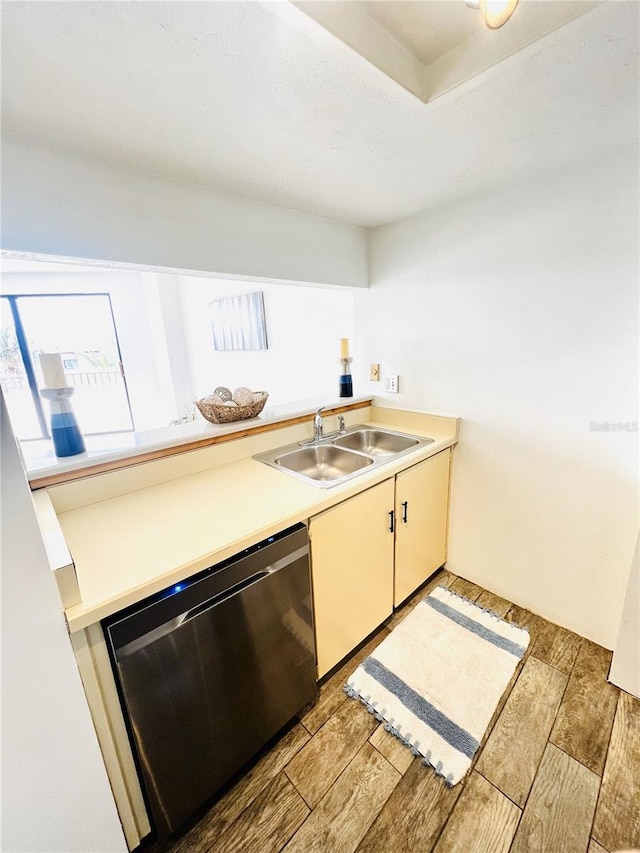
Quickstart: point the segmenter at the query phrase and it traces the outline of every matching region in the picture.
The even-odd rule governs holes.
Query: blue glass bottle
[[[349,358],[340,358],[341,366],[341,374],[339,378],[339,397],[353,397],[353,388],[350,364],[352,362],[352,358],[348,357]]]
[[[85,442],[79,428],[69,399],[74,391],[74,387],[70,387],[41,389],[42,396],[50,402],[51,414],[51,435],[56,457],[67,457],[77,455],[86,452]]]

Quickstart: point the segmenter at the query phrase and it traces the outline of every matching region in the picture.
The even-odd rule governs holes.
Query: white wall
[[[461,443],[456,451],[449,566],[454,571],[609,648],[613,648],[637,529],[638,466],[638,384],[638,151],[626,149],[614,159],[555,174],[374,230],[372,235],[371,291],[356,294],[357,364],[364,392],[366,364],[380,361],[383,372],[399,372],[402,394],[384,399],[385,404],[462,416]],[[631,424],[619,431],[590,431],[591,422]]]
[[[172,397],[178,415],[183,416],[191,409],[195,395],[193,389],[193,380],[191,375],[188,352],[188,342],[191,337],[191,329],[185,328],[181,294],[181,284],[182,278],[178,276],[158,275],[155,279],[161,307],[164,333],[164,338],[169,364],[169,372],[173,392]]]
[[[224,275],[367,287],[367,238],[365,229],[271,205],[146,174],[130,172],[6,137],[2,142],[2,248],[8,250],[204,272]]]
[[[267,406],[338,393],[339,361],[339,342],[341,337],[354,338],[354,292],[343,288],[302,287],[279,284],[260,285],[183,276],[180,282],[186,340],[194,394],[198,398],[210,393],[218,384],[230,387],[246,386],[254,390],[266,390],[270,394]],[[263,291],[267,329],[268,347],[267,351],[223,352],[214,350],[209,312],[209,301],[225,296],[257,291]],[[354,393],[363,393],[357,387]]]
[[[60,600],[44,549],[28,487],[0,393],[1,440],[2,598],[2,806],[1,849],[11,853],[99,853],[115,853],[127,850],[66,628]]]

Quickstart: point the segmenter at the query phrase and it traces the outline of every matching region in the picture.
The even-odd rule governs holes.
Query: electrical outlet
[[[384,378],[384,391],[389,393],[393,393],[397,394],[399,391],[399,375],[390,375],[385,377]]]
[[[379,368],[379,363],[370,363],[370,381],[375,382],[379,381],[380,377]]]

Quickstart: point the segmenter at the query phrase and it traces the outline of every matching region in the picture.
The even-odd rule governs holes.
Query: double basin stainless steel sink
[[[358,424],[341,434],[331,434],[316,442],[289,445],[252,457],[257,460],[318,487],[326,488],[338,485],[418,448],[432,443],[433,439]]]

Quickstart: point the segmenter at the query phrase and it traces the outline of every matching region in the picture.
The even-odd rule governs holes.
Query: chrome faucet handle
[[[341,414],[338,417],[338,422],[339,434],[341,435],[345,434],[346,430],[345,425],[344,418]]]
[[[314,440],[320,440],[323,435],[323,421],[321,412],[327,407],[321,406],[317,411],[314,417],[313,423],[314,427]]]
[[[300,446],[307,446],[316,444],[323,440],[324,437],[323,432],[323,425],[322,412],[326,408],[322,405],[316,412],[313,419],[313,428],[314,426],[313,438],[299,442]]]

